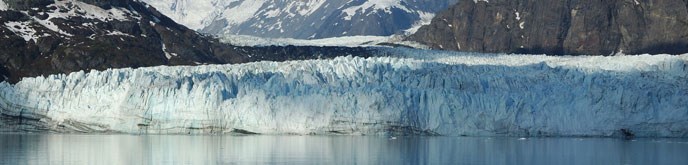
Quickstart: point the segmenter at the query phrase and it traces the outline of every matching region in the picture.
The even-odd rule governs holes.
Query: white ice
[[[185,67],[160,67],[83,72],[24,79],[16,84],[0,83],[0,108],[3,115],[38,119],[55,130],[66,129],[88,132],[105,131],[132,133],[197,133],[226,132],[237,129],[266,134],[308,133],[385,134],[396,132],[421,132],[445,135],[531,136],[542,135],[567,136],[608,136],[618,134],[620,129],[628,129],[640,136],[688,137],[688,55],[650,55],[603,57],[598,56],[558,57],[535,55],[500,55],[398,50],[395,57],[375,57],[371,58],[341,57],[335,59],[280,62],[263,62],[235,65],[216,65]]]
[[[412,41],[404,41],[405,35],[379,36],[348,36],[317,39],[306,40],[304,39],[282,38],[264,38],[251,36],[241,35],[226,34],[220,37],[221,41],[229,44],[241,46],[290,46],[288,45],[297,46],[326,46],[349,47],[380,47],[384,43],[388,43],[407,46],[422,49],[428,49],[428,46]]]

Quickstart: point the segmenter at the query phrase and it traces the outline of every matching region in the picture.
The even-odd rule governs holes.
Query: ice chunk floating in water
[[[440,54],[408,57],[380,57],[366,58],[344,57],[328,60],[277,62],[264,62],[236,65],[219,65],[184,67],[161,67],[83,72],[25,79],[14,85],[5,83],[0,84],[0,106],[5,129],[94,132],[155,133],[224,133],[233,131],[272,134],[292,133],[301,134],[408,134],[538,136],[542,135],[581,136],[613,136],[621,134],[620,129],[627,129],[637,136],[688,137],[688,55],[673,56],[663,55],[654,56],[580,57],[560,57],[525,55]]]

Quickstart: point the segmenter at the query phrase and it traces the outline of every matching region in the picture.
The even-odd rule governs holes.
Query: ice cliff
[[[2,115],[1,127],[5,130],[75,132],[171,133],[209,133],[250,132],[270,134],[395,134],[549,136],[618,136],[621,129],[628,129],[637,136],[656,137],[688,137],[688,56],[650,55],[604,57],[582,56],[499,55],[437,52],[432,53],[406,52],[407,56],[365,58],[341,57],[335,59],[280,62],[263,62],[234,65],[217,65],[186,67],[160,67],[82,72],[24,79],[16,84],[0,83],[0,108]]]

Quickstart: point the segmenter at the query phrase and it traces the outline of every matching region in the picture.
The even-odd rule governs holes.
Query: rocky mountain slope
[[[649,53],[653,54],[664,53],[678,54],[688,52],[688,4],[687,0],[620,0],[616,1],[578,0],[549,1],[545,2],[534,0],[475,0],[473,1],[461,1],[448,10],[441,13],[433,19],[432,24],[422,28],[409,39],[426,44],[437,49],[468,51],[545,54],[584,54],[607,55],[620,52],[627,54],[636,54]]]
[[[314,39],[344,36],[365,35],[372,35],[385,36],[402,33],[407,30],[413,31],[423,23],[429,23],[436,12],[443,10],[454,4],[458,0],[303,0],[295,1],[273,0],[143,0],[178,22],[203,33],[218,35],[232,34],[245,35],[273,38],[283,38]]]
[[[59,1],[47,0],[1,0],[0,8],[0,81],[8,79],[15,82],[21,78],[41,75],[72,72],[81,70],[151,66],[164,65],[184,65],[238,63],[265,60],[278,60],[303,59],[349,55],[367,55],[368,49],[361,48],[285,47],[240,47],[223,44],[213,38],[205,36],[176,23],[150,6],[136,0],[63,0]]]

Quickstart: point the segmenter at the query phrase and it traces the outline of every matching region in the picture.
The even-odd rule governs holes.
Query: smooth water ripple
[[[631,140],[596,138],[533,138],[447,137],[399,137],[393,139],[377,136],[204,136],[158,135],[137,136],[133,135],[70,135],[48,134],[0,134],[0,164],[160,164],[527,164],[531,165],[544,164],[688,164],[688,139],[645,139]]]

